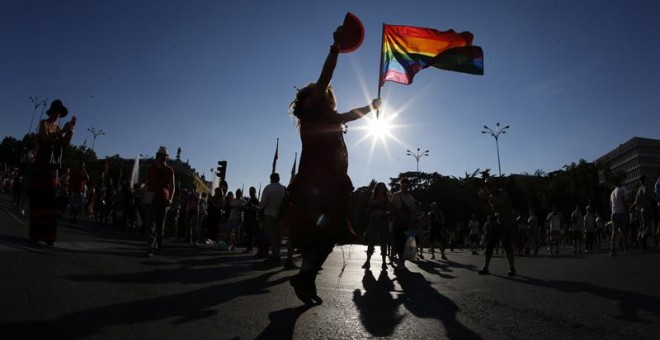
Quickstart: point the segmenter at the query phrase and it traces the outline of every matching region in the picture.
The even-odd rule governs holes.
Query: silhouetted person
[[[148,169],[143,197],[143,204],[145,212],[145,225],[147,237],[147,256],[151,257],[156,254],[161,250],[163,236],[168,207],[171,205],[175,188],[175,180],[173,168],[166,164],[168,156],[168,151],[166,147],[162,146],[157,151],[155,160]]]
[[[30,220],[29,239],[35,244],[43,241],[46,245],[52,246],[56,240],[58,211],[57,202],[57,192],[58,172],[60,168],[63,151],[69,144],[73,134],[76,120],[75,116],[60,129],[57,120],[64,117],[68,114],[68,110],[59,99],[53,101],[47,111],[48,118],[40,121],[37,137],[37,151],[32,165],[29,194],[30,210]]]
[[[484,182],[484,191],[480,191],[480,196],[488,201],[496,217],[496,221],[492,226],[492,230],[489,232],[486,247],[484,267],[478,273],[484,275],[489,273],[489,267],[492,257],[494,248],[496,247],[497,243],[501,241],[508,260],[510,269],[508,273],[509,276],[514,276],[516,272],[514,264],[514,254],[512,242],[515,233],[515,229],[514,225],[515,221],[510,199],[507,193],[503,189],[497,188],[494,177],[487,177]]]
[[[291,107],[297,119],[302,145],[299,172],[293,180],[289,188],[293,205],[289,212],[293,214],[294,221],[291,226],[291,236],[295,247],[301,249],[303,258],[301,270],[291,281],[298,298],[307,304],[323,302],[316,292],[315,278],[319,270],[336,243],[347,241],[353,235],[348,220],[348,211],[347,202],[353,190],[353,185],[347,174],[348,162],[348,152],[343,138],[345,123],[358,119],[380,106],[380,99],[374,100],[371,105],[351,110],[345,113],[338,113],[334,93],[330,84],[341,47],[342,31],[341,26],[333,34],[334,40],[317,81],[299,90]]]

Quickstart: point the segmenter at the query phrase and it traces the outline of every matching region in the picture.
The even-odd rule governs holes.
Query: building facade
[[[620,175],[624,176],[624,185],[628,191],[636,189],[639,185],[639,180],[642,175],[646,175],[648,183],[656,178],[658,169],[660,168],[660,140],[638,137],[634,137],[611,151],[600,157],[595,161],[599,168],[599,179],[601,183],[612,183],[615,176]]]

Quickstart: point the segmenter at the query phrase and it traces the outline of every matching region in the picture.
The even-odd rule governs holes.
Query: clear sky
[[[415,158],[406,155],[406,149],[431,150],[419,163],[420,171],[460,176],[479,168],[498,173],[495,139],[481,133],[483,124],[493,128],[498,121],[511,127],[499,140],[503,174],[557,170],[582,158],[592,161],[632,137],[660,138],[660,43],[660,2],[654,0],[458,1],[304,1],[199,1],[195,0],[129,1],[58,1],[0,0],[0,137],[11,135],[20,138],[27,132],[34,109],[29,97],[61,99],[78,119],[73,144],[92,146],[91,128],[106,132],[94,142],[99,158],[116,154],[131,159],[142,153],[153,157],[159,145],[166,145],[172,155],[181,147],[183,160],[209,177],[218,160],[227,159],[229,190],[268,183],[276,140],[280,139],[277,169],[286,184],[296,152],[301,152],[300,140],[288,109],[297,88],[317,79],[332,40],[332,33],[349,10],[362,20],[366,33],[363,45],[356,52],[341,55],[333,79],[340,112],[364,105],[377,95],[382,23],[472,32],[475,44],[484,49],[485,74],[481,76],[430,69],[420,71],[411,86],[387,82],[380,93],[386,107],[380,116],[396,126],[384,140],[375,139],[364,130],[368,119],[350,123],[345,137],[349,152],[349,173],[356,187],[368,184],[371,179],[387,182],[401,172],[416,170]]]

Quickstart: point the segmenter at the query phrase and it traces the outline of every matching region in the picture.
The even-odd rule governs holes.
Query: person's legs
[[[514,251],[512,243],[511,238],[506,236],[502,238],[502,242],[503,248],[506,254],[510,269],[508,275],[513,277],[516,273],[516,271],[514,261]]]
[[[279,223],[274,217],[270,216],[266,216],[264,221],[266,229],[268,233],[270,242],[271,254],[268,259],[272,261],[279,261],[280,257],[281,238],[280,237]]]
[[[405,230],[405,226],[399,223],[395,223],[393,230],[394,236],[394,242],[397,255],[398,258],[401,264],[404,260],[404,250],[406,239]]]
[[[315,302],[319,304],[323,302],[322,298],[318,295],[315,280],[317,275],[328,256],[332,252],[333,244],[326,240],[322,241],[316,240],[303,248],[303,258],[301,267],[299,273],[290,280],[290,283],[293,287],[297,297],[306,304],[311,304]]]
[[[367,242],[367,257],[365,262],[362,267],[362,268],[366,269],[370,268],[370,259],[374,252],[376,239],[378,232],[377,227],[377,223],[376,218],[378,217],[371,215],[369,221],[366,234]]]
[[[388,252],[388,240],[389,236],[388,223],[384,217],[380,222],[377,228],[377,237],[379,241],[380,249],[380,254],[382,258],[382,268],[387,269],[386,259]]]
[[[496,245],[499,241],[500,237],[495,235],[496,234],[491,233],[487,239],[486,241],[485,262],[483,268],[477,273],[482,274],[488,274],[489,272],[489,265]]]
[[[164,235],[165,224],[165,220],[167,215],[168,208],[161,205],[157,207],[155,212],[156,224],[156,243],[157,245],[156,252],[160,251],[162,247],[162,242]]]
[[[155,252],[157,248],[156,233],[156,223],[154,209],[153,205],[146,205],[144,208],[144,224],[146,237],[147,251],[148,256],[152,256]]]

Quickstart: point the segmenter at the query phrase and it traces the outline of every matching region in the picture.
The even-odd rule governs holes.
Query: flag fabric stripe
[[[473,35],[469,32],[458,33],[452,30],[443,31],[427,28],[408,26],[384,25],[383,29],[382,64],[380,86],[386,81],[392,81],[404,84],[412,84],[414,75],[422,69],[432,66],[447,70],[477,74],[483,74],[483,54],[481,53],[481,60],[476,59],[480,56],[470,49],[464,50],[459,48],[472,45]],[[450,53],[444,54],[442,58],[437,58],[446,51],[458,48]],[[451,63],[460,63],[455,66]]]
[[[483,52],[481,48],[477,46],[466,46],[449,49],[438,55],[432,62],[432,66],[442,69],[447,70],[480,75],[483,75]]]

